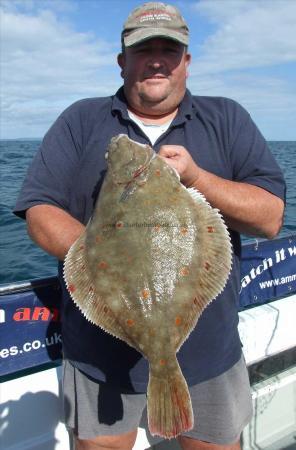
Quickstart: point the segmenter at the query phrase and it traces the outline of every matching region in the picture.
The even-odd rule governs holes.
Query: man
[[[146,402],[145,395],[148,372],[147,362],[133,349],[124,343],[111,337],[85,320],[67,294],[62,278],[62,262],[70,246],[82,232],[92,212],[104,174],[105,166],[104,154],[111,137],[123,132],[138,142],[150,144],[172,166],[177,169],[185,186],[193,186],[203,193],[212,206],[220,209],[229,227],[234,249],[233,269],[225,290],[204,312],[197,326],[179,352],[178,357],[183,373],[189,384],[195,418],[194,429],[178,438],[182,448],[188,450],[206,449],[235,450],[240,448],[239,439],[242,430],[251,417],[250,389],[237,328],[238,318],[236,307],[239,285],[240,232],[272,238],[280,231],[284,207],[284,183],[281,172],[269,151],[263,138],[245,110],[229,99],[193,96],[185,89],[190,56],[187,52],[188,30],[186,23],[174,7],[160,3],[147,3],[134,10],[126,21],[122,35],[122,53],[117,57],[125,85],[112,97],[82,100],[69,107],[57,120],[46,135],[27,176],[15,212],[27,220],[29,234],[36,243],[60,260],[59,271],[63,287],[62,327],[65,360],[64,389],[67,426],[74,431],[77,449],[131,449],[136,439],[136,432]]]

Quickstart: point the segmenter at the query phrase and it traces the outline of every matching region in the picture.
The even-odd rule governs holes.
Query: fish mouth
[[[136,141],[129,138],[127,134],[122,133],[117,135],[111,138],[112,142],[117,143],[119,141],[123,138],[130,142],[131,142],[138,145],[142,147],[146,147],[148,145],[146,144],[140,143]]]

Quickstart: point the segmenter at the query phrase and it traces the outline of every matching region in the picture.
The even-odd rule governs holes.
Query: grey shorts
[[[64,399],[65,421],[66,426],[82,439],[90,439],[100,435],[116,435],[126,433],[135,429],[145,421],[146,409],[146,394],[126,394],[115,388],[96,381],[86,376],[67,361],[64,361]],[[226,372],[212,379],[190,387],[190,391],[195,421],[194,428],[183,435],[200,440],[222,445],[226,445],[237,441],[252,415],[252,406],[249,379],[243,356],[233,367]]]

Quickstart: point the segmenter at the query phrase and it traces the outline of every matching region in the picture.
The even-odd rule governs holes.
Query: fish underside
[[[177,361],[176,354],[193,329],[206,306],[224,289],[231,267],[231,246],[229,234],[219,211],[211,207],[196,189],[185,189],[175,171],[147,145],[136,143],[123,134],[111,139],[108,149],[108,169],[95,208],[93,216],[85,231],[69,250],[64,263],[64,275],[67,287],[74,301],[86,318],[107,332],[124,341],[142,354],[149,362],[149,380],[147,394],[148,422],[151,434],[172,438],[192,428],[194,420],[188,387]]]

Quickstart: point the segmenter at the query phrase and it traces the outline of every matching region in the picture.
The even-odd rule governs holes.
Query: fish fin
[[[232,248],[230,236],[226,225],[223,218],[218,209],[212,208],[203,195],[194,188],[187,188],[187,190],[197,205],[201,203],[203,207],[198,210],[199,226],[196,245],[199,249],[199,264],[198,269],[195,275],[195,297],[188,299],[191,305],[182,334],[177,337],[176,342],[177,350],[179,349],[195,326],[200,316],[204,310],[224,289],[228,280],[232,265]],[[179,289],[183,289],[182,283]]]
[[[191,195],[192,198],[198,202],[198,201],[202,201],[206,203],[210,206],[206,199],[204,195],[195,188],[191,187],[187,188],[186,187],[187,192]]]
[[[64,279],[69,293],[74,302],[80,310],[87,320],[101,328],[108,333],[126,342],[131,346],[136,348],[136,344],[131,341],[122,328],[116,316],[95,290],[95,286],[92,285],[90,275],[87,269],[87,264],[85,260],[85,239],[86,235],[84,232],[74,243],[69,250],[64,261]]]
[[[153,374],[153,369],[150,371],[147,396],[148,421],[150,433],[168,439],[174,438],[180,434],[192,429],[194,421],[191,400],[187,384],[176,359],[176,363],[173,371],[167,371],[167,377],[160,377]]]

